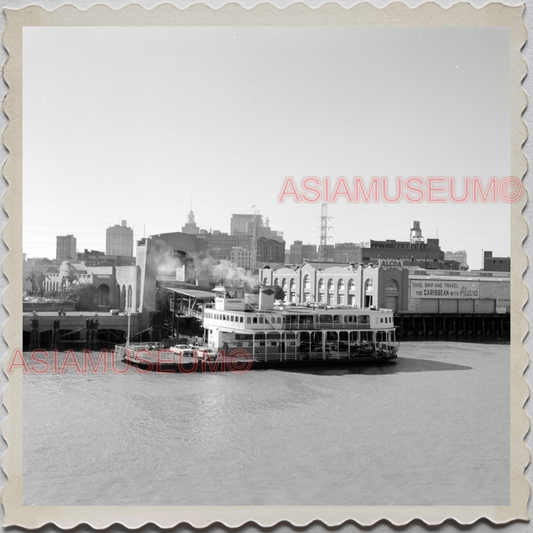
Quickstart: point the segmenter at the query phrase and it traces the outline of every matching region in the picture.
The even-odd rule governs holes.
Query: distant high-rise
[[[258,229],[263,226],[262,215],[250,214],[232,214],[230,229],[231,235],[242,234],[249,234],[249,235],[253,233],[253,227],[257,218]]]
[[[121,225],[117,225],[107,228],[106,233],[106,255],[133,257],[133,242],[134,238],[133,233],[133,229],[128,227],[126,220],[123,220]]]
[[[196,235],[200,233],[200,229],[197,225],[195,221],[195,216],[193,211],[192,210],[192,206],[191,209],[188,215],[188,219],[184,226],[182,228],[182,233],[190,234],[192,235]]]
[[[460,268],[463,269],[468,270],[467,252],[463,250],[458,251],[454,252],[446,251],[445,254],[444,259],[450,261],[455,261],[460,263]]]
[[[72,235],[68,235],[64,236],[56,236],[56,259],[58,262],[67,261],[76,261],[77,257],[76,252],[76,238]]]

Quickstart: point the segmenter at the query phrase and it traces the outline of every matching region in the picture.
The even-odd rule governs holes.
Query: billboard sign
[[[412,279],[410,283],[411,285],[411,298],[455,299],[480,299],[480,282],[449,280],[451,281],[439,280],[426,280]]]

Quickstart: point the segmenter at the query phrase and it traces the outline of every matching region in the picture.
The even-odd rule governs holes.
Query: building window
[[[318,284],[318,289],[320,290],[324,290],[325,286],[325,280],[322,278],[320,278]]]
[[[338,284],[338,291],[344,291],[345,285],[345,283],[343,279],[339,279]]]
[[[311,287],[310,277],[309,274],[306,274],[304,277],[304,289],[305,289],[309,290]]]
[[[397,296],[399,291],[397,281],[393,279],[392,279],[387,282],[386,287],[386,294],[389,296]]]
[[[348,283],[348,290],[350,291],[354,291],[355,289],[355,281],[354,279],[350,279]]]
[[[334,283],[333,279],[330,279],[328,282],[328,289],[329,291],[333,291],[334,289]]]

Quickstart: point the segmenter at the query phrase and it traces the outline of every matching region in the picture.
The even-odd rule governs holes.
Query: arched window
[[[399,290],[397,281],[393,279],[392,279],[387,282],[386,287],[386,292],[387,296],[394,296],[398,295]]]
[[[306,274],[304,277],[304,289],[305,289],[309,290],[311,287],[310,277],[309,274]]]
[[[282,289],[286,290],[287,288],[287,280],[288,279],[284,278],[282,280]]]
[[[128,294],[127,298],[128,304],[128,308],[130,308],[131,310],[132,304],[132,288],[130,284],[128,287]]]
[[[338,291],[344,291],[345,285],[345,283],[343,279],[339,279],[338,284]]]
[[[290,280],[290,289],[291,291],[295,289],[296,285],[296,282],[294,278]]]
[[[320,290],[324,290],[325,286],[325,280],[322,278],[320,278],[318,284],[318,289]]]
[[[274,280],[274,286],[279,286],[279,280],[280,279],[276,278]]]
[[[334,291],[335,287],[334,281],[333,279],[329,279],[328,284],[328,290],[330,291]]]
[[[370,294],[370,296],[373,292],[373,282],[371,279],[367,279],[365,283],[365,294]]]
[[[263,280],[263,285],[268,285],[268,278],[265,277]]]
[[[125,285],[122,286],[121,299],[121,306],[122,310],[125,310],[126,308],[126,289]]]
[[[107,284],[103,284],[98,287],[97,292],[97,301],[99,306],[102,306],[107,307],[109,304],[109,291],[110,293],[109,287]]]
[[[350,291],[354,291],[355,289],[355,281],[354,279],[350,279],[348,283],[348,290]]]

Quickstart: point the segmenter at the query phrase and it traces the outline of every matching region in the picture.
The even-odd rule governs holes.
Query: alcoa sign
[[[379,267],[399,268],[403,268],[403,260],[399,259],[377,259]]]

